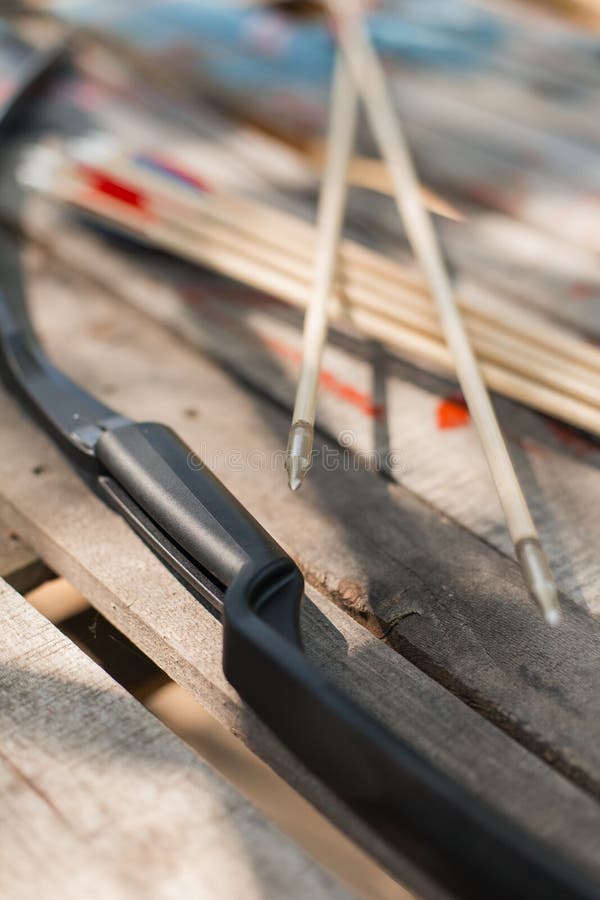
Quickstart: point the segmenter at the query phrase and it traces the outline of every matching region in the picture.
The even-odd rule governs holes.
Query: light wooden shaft
[[[462,299],[460,304],[471,341],[480,359],[488,359],[530,376],[596,406],[600,406],[600,395],[596,377],[589,367],[600,368],[600,355],[594,347],[534,315],[513,307],[508,315],[505,306],[488,297],[475,302]],[[212,195],[192,204],[169,203],[171,196],[164,193],[164,182],[155,177],[150,183],[155,196],[161,196],[161,216],[180,231],[183,224],[206,241],[206,227],[210,227],[210,239],[234,248],[274,269],[284,271],[305,285],[314,278],[307,265],[313,257],[317,244],[313,226],[250,201],[240,200],[240,210],[227,211],[232,199],[222,195]],[[370,251],[345,240],[340,246],[334,295],[340,293],[348,307],[364,307],[437,336],[440,332],[439,316],[428,293],[399,264],[373,253],[363,260],[361,251]],[[148,178],[132,165],[116,164],[111,160],[108,170],[127,177],[132,184],[147,186]],[[285,227],[287,218],[303,227],[300,233]],[[156,182],[163,191],[156,192]]]
[[[357,97],[355,88],[342,55],[338,54],[336,61],[331,94],[331,104],[328,131],[328,148],[318,212],[316,252],[313,289],[304,322],[302,367],[297,389],[293,420],[314,423],[320,370],[327,331],[328,304],[335,276],[347,193],[346,177],[356,133]]]
[[[537,533],[496,418],[494,410],[456,304],[450,280],[443,261],[442,251],[431,221],[422,204],[418,189],[417,177],[402,129],[390,99],[381,66],[365,31],[362,18],[335,1],[329,4],[337,15],[338,37],[356,85],[364,100],[367,114],[379,147],[390,168],[396,201],[410,241],[428,280],[437,305],[444,334],[454,359],[457,375],[479,435],[507,520],[513,543],[530,537],[537,538]]]
[[[481,360],[497,362],[515,371],[520,372],[600,408],[600,394],[595,376],[584,366],[534,343],[535,335],[504,331],[499,326],[466,313],[465,320],[472,343]],[[423,297],[402,282],[395,284],[380,275],[346,269],[341,278],[341,285],[333,284],[331,300],[339,298],[351,314],[357,308],[365,308],[393,321],[400,321],[437,338],[441,333],[439,317],[428,296]],[[311,276],[307,271],[306,262],[294,255],[295,243],[291,243],[285,252],[259,240],[261,234],[250,235],[209,219],[206,223],[197,215],[194,220],[185,224],[203,241],[208,240],[235,249],[274,270],[283,272],[307,287]],[[174,220],[173,224],[181,231],[181,220]],[[172,216],[164,213],[165,222],[171,221]]]
[[[116,200],[87,197],[79,189],[75,194],[68,178],[54,184],[54,196],[117,222],[165,248],[283,300],[301,309],[307,308],[309,300],[308,286],[286,272],[268,265],[239,246],[224,243],[216,239],[209,224],[188,232],[181,230],[175,234],[169,224],[156,221],[141,227],[138,215]],[[346,308],[334,294],[331,312],[336,321],[349,320],[366,334],[383,341],[390,347],[452,373],[456,369],[447,349],[438,336],[432,337],[420,329],[416,329],[399,304],[397,318],[384,317],[378,311],[352,304]],[[483,361],[481,368],[487,383],[493,389],[513,399],[596,434],[600,434],[600,411],[589,404],[568,396],[558,389],[551,389],[533,379],[508,370],[505,363],[500,365]]]
[[[112,157],[105,163],[107,170],[151,192],[165,219],[176,216],[179,226],[184,222],[190,227],[200,226],[202,220],[210,220],[213,230],[228,228],[228,242],[238,234],[241,240],[252,240],[257,255],[266,260],[268,255],[276,267],[294,269],[300,280],[307,281],[310,276],[307,265],[314,257],[316,244],[316,227],[292,215],[249,199],[219,192],[198,196],[174,183],[166,186],[160,175],[142,170],[124,157]],[[600,402],[596,377],[590,369],[600,372],[600,350],[536,314],[490,296],[456,297],[472,336],[474,327],[482,336],[484,327],[490,340],[503,334],[522,345],[517,364],[523,371],[537,346],[548,349],[549,375],[555,374],[559,365],[571,376],[589,377],[589,389],[596,393],[594,403]],[[390,304],[397,308],[400,295],[404,304],[418,305],[423,316],[430,317],[437,329],[439,320],[428,290],[419,277],[399,263],[358,243],[345,239],[339,245],[338,273],[344,288],[344,296],[353,302],[352,291],[358,283],[370,292],[373,303],[378,305],[386,293]],[[483,355],[475,339],[478,356]]]

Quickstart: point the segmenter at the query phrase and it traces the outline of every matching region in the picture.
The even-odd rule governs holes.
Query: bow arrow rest
[[[537,838],[486,806],[343,694],[314,667],[303,653],[299,621],[305,581],[294,562],[207,469],[189,466],[190,450],[171,429],[157,423],[137,423],[120,415],[75,384],[50,363],[32,328],[25,303],[10,287],[5,272],[0,283],[0,373],[8,389],[23,403],[93,489],[118,512],[196,596],[201,595],[223,622],[223,668],[228,681],[286,747],[391,847],[412,858],[453,894],[467,898],[543,898],[561,900],[598,897],[598,886],[587,873],[569,864]],[[0,136],[5,140],[33,89],[52,72],[65,53],[52,51],[35,57],[22,76],[11,99],[0,112]]]

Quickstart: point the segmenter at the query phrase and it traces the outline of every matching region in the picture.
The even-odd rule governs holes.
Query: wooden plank
[[[16,532],[9,528],[0,529],[0,576],[17,590],[22,593],[31,590],[53,575],[45,564],[41,562],[35,553],[24,543]]]
[[[502,552],[514,555],[503,515],[474,427],[439,428],[439,407],[456,389],[450,380],[423,372],[388,354],[377,344],[333,330],[325,355],[317,424],[339,447],[340,437],[350,443],[349,449],[384,470],[386,474]],[[44,236],[52,253],[70,266],[76,266],[102,284],[216,358],[247,383],[291,410],[301,348],[301,320],[298,314],[245,287],[212,277],[180,262],[136,253],[129,244],[125,253],[66,220],[60,220],[44,205],[32,204],[31,215],[38,237]],[[596,614],[600,611],[600,559],[588,537],[598,528],[598,495],[600,491],[600,450],[598,443],[520,405],[498,397],[496,406],[522,483],[561,590]]]
[[[567,626],[551,632],[544,628],[525,598],[513,565],[476,539],[446,521],[407,492],[366,472],[318,471],[301,497],[292,501],[277,465],[288,418],[262,398],[253,398],[232,379],[155,324],[63,271],[59,277],[39,274],[31,280],[34,308],[48,346],[64,368],[127,414],[166,421],[211,462],[226,483],[303,564],[311,580],[371,624],[381,623],[397,643],[413,621],[415,635],[427,629],[423,660],[447,649],[452,637],[461,651],[435,673],[456,687],[463,671],[468,686],[477,685],[481,703],[514,715],[522,740],[529,734],[577,762],[590,781],[597,773],[595,660],[597,626],[575,610],[567,609]],[[6,446],[0,465],[0,518],[25,532],[34,548],[143,650],[297,788],[414,887],[414,874],[380,845],[304,771],[244,707],[222,676],[220,626],[166,571],[120,519],[93,497],[50,444],[4,394],[0,399]],[[310,655],[323,670],[457,779],[596,871],[599,864],[600,807],[586,793],[482,718],[318,594],[312,591],[303,618]]]
[[[0,675],[2,746],[0,753],[0,781],[3,799],[0,809],[0,882],[3,896],[16,900],[93,897],[97,898],[190,897],[230,900],[234,896],[253,898],[346,898],[351,895],[278,831],[212,769],[144,709],[4,582],[0,582]]]
[[[0,577],[5,579],[13,573],[33,564],[36,560],[36,556],[34,552],[23,543],[16,533],[7,528],[0,530]]]

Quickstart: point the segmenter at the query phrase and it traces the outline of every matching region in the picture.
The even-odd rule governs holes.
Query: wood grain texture
[[[21,593],[31,590],[53,575],[51,571],[21,539],[18,534],[9,528],[0,528],[0,577]]]
[[[21,541],[16,533],[7,528],[0,530],[0,577],[5,579],[13,573],[21,569],[30,565],[36,561],[35,553],[31,550]]]
[[[449,380],[424,378],[355,336],[353,344],[328,348],[324,364],[334,382],[370,397],[377,379],[378,404],[385,407],[387,422],[375,421],[326,386],[321,392],[318,424],[334,438],[351,423],[358,451],[372,453],[385,440],[401,461],[393,476],[441,511],[505,553],[512,554],[500,506],[474,430],[470,427],[446,431],[435,426],[440,391],[451,392],[455,387]],[[222,360],[275,399],[291,407],[300,341],[298,321],[275,321],[271,310],[266,316],[247,304],[220,302],[211,304],[208,282],[188,267],[187,295],[197,307],[197,321],[172,310],[181,301],[171,279],[172,267],[163,261],[147,272],[149,256],[120,255],[74,226],[45,215],[40,203],[33,203],[25,217],[28,229],[71,265],[79,265],[131,301],[152,306],[155,314],[169,319],[187,335],[213,347]],[[519,474],[560,589],[598,613],[600,609],[600,562],[588,535],[599,527],[596,497],[600,489],[600,455],[597,444],[513,403],[501,401],[496,405]],[[466,206],[468,224],[443,223],[443,242],[457,266],[461,285],[469,272],[466,290],[472,292],[487,283],[498,299],[512,292],[524,306],[531,305],[591,332],[598,328],[600,267],[593,252],[470,201]],[[162,146],[168,127],[169,141],[185,164],[205,167],[209,183],[248,191],[312,217],[314,180],[299,162],[267,139],[230,129],[215,113],[204,112],[194,131],[170,119],[169,125],[119,98],[104,99],[94,111],[99,123],[135,145]],[[457,104],[463,109],[462,91],[467,91],[470,120],[477,125],[472,141],[481,132],[484,145],[494,148],[505,125],[510,147],[522,147],[522,132],[481,113],[481,88],[450,79],[442,85],[421,72],[410,76],[424,108],[405,98],[413,117],[435,121],[441,113],[446,129],[455,130]],[[390,254],[401,255],[397,216],[389,200],[359,193],[352,195],[349,227]],[[575,178],[589,178],[589,152],[578,146],[586,165],[579,168],[569,164],[571,144],[535,133],[536,141],[542,141],[545,160],[559,182],[568,163]],[[440,154],[439,137],[429,136],[443,167],[464,166],[467,153]],[[3,183],[0,199],[3,214],[14,217],[10,192]],[[65,117],[65,103],[55,99],[53,109],[59,122]],[[538,165],[517,152],[517,167]],[[256,295],[242,288],[236,295],[254,302]],[[89,112],[79,108],[78,116],[83,122]],[[481,156],[480,145],[466,149]],[[503,100],[502,109],[517,115]],[[578,116],[583,125],[587,118],[580,109]]]
[[[382,346],[355,333],[333,329],[325,353],[317,421],[322,431],[338,443],[342,434],[351,442],[350,450],[379,465],[393,479],[510,557],[513,552],[502,511],[475,429],[470,425],[446,430],[438,427],[438,411],[443,399],[457,391],[453,381],[428,374],[385,352]],[[301,316],[255,292],[176,261],[127,248],[126,252],[66,220],[62,220],[44,204],[32,203],[30,210],[30,228],[55,257],[82,271],[218,359],[244,381],[292,411],[301,345]],[[598,442],[506,399],[495,398],[495,406],[516,467],[560,589],[595,613],[600,613],[600,561],[589,535],[599,528],[600,451]]]
[[[567,626],[552,634],[538,621],[522,589],[516,568],[451,526],[430,530],[435,517],[414,528],[398,516],[398,502],[410,521],[412,496],[355,472],[345,478],[317,466],[292,506],[285,493],[283,470],[270,479],[264,471],[244,479],[238,471],[220,472],[262,513],[301,562],[309,580],[424,669],[591,792],[600,797],[600,755],[596,756],[599,677],[596,662],[599,630],[574,603],[598,605],[600,576],[594,542],[588,538],[598,529],[599,454],[581,438],[564,447],[540,418],[511,403],[499,407],[511,439],[511,447],[560,583],[571,595]],[[435,378],[413,381],[410,367],[384,358],[382,372],[367,354],[356,358],[357,343],[341,343],[329,349],[326,363],[333,389],[323,391],[321,420],[331,435],[349,434],[357,453],[392,447],[400,460],[397,475],[402,484],[448,515],[468,525],[489,542],[509,550],[498,503],[472,428],[441,432],[434,426],[438,400]],[[223,362],[243,380],[289,408],[293,398],[294,350],[301,345],[297,325],[251,294],[241,303],[241,293],[199,279],[194,293],[192,271],[150,262],[148,271],[83,234],[69,233],[72,256],[90,267],[98,279],[109,279],[121,295]],[[258,450],[257,465],[268,465],[271,457],[281,470],[283,457],[271,456],[285,446],[285,428],[257,397],[256,414],[267,420],[276,439],[255,438],[250,416],[226,423],[225,447]],[[339,397],[339,386],[356,386],[356,396],[376,399],[382,391],[388,418],[376,419]],[[210,423],[227,418],[228,403],[210,393],[201,402]],[[353,466],[357,460],[330,443],[322,464]],[[225,469],[222,449],[217,446],[208,462]],[[178,292],[174,280],[187,276],[187,286]],[[192,422],[180,421],[177,426],[193,434]],[[409,585],[397,585],[404,566]],[[275,496],[283,504],[277,520]],[[199,443],[211,450],[203,434]]]
[[[403,635],[414,633],[424,661],[441,679],[460,678],[480,691],[481,704],[514,716],[522,737],[530,735],[574,759],[590,779],[597,777],[594,708],[599,693],[593,687],[596,626],[580,613],[569,609],[565,629],[549,633],[523,595],[514,566],[473,537],[444,520],[406,491],[366,472],[318,471],[297,502],[290,499],[278,461],[288,418],[262,398],[251,395],[215,366],[153,323],[63,270],[60,275],[40,272],[29,280],[38,322],[50,351],[65,369],[123,412],[169,423],[216,469],[218,474],[303,565],[313,583],[400,645]],[[222,675],[220,625],[196,603],[120,520],[93,496],[47,440],[3,394],[0,403],[6,443],[0,466],[0,518],[24,533],[37,551],[154,660],[289,781],[414,887],[416,875],[388,853],[300,767],[243,706]],[[314,590],[304,612],[303,625],[311,658],[331,677],[461,782],[591,868],[599,869],[600,806],[587,794],[478,715]]]
[[[4,582],[0,582],[0,726],[2,733],[0,756],[0,784],[3,800],[0,809],[0,893],[11,900],[83,898],[211,898],[270,898],[293,897],[346,898],[351,895],[278,831],[213,770],[146,711]]]

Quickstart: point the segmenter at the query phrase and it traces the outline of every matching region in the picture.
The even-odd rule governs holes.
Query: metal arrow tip
[[[516,548],[524,579],[530,593],[540,607],[548,624],[552,626],[558,625],[563,620],[558,597],[558,590],[545,555],[538,540],[532,538],[520,541]]]
[[[307,422],[300,420],[293,423],[289,433],[286,462],[289,488],[293,491],[298,490],[302,484],[306,475],[312,465],[312,452],[314,433],[313,426]]]
[[[288,461],[288,484],[291,490],[295,491],[299,489],[303,482],[304,476],[297,458],[293,458]]]
[[[545,619],[548,624],[552,626],[558,625],[562,620],[562,615],[560,609],[556,608],[545,609]]]

